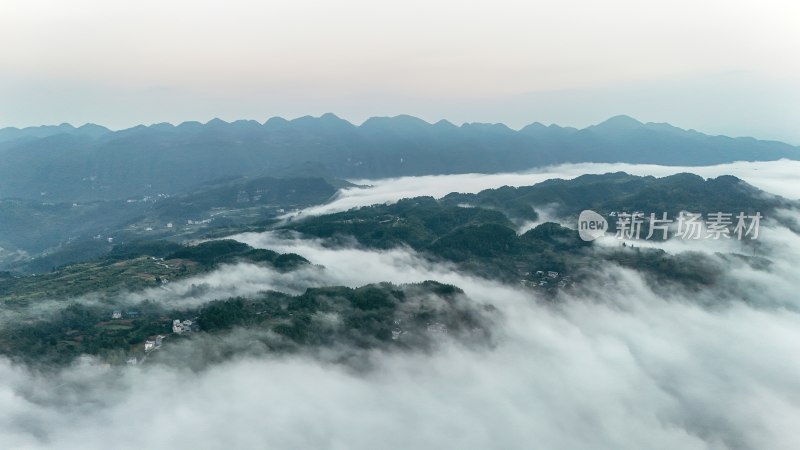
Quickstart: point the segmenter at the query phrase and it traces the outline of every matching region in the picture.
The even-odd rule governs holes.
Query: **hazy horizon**
[[[356,121],[340,115],[334,112],[326,112],[318,115],[305,115],[293,117],[288,117],[279,115],[266,118],[240,118],[227,120],[216,116],[209,119],[199,120],[190,119],[182,121],[148,122],[140,123],[128,127],[118,128],[110,127],[98,121],[75,123],[66,122],[38,124],[19,127],[13,126],[0,126],[0,130],[13,128],[20,129],[53,126],[69,125],[77,129],[89,125],[95,125],[103,127],[113,132],[128,130],[140,126],[148,127],[163,124],[168,124],[175,127],[185,123],[196,123],[207,124],[215,120],[220,120],[226,123],[232,123],[242,121],[254,121],[263,124],[273,119],[282,119],[292,121],[308,117],[318,118],[330,114],[357,127],[361,126],[370,119],[400,117],[404,116],[419,119],[431,125],[441,121],[446,121],[458,127],[475,123],[483,123],[504,125],[514,131],[519,131],[529,125],[537,124],[567,128],[584,129],[599,125],[607,121],[620,117],[628,117],[645,125],[652,124],[667,124],[688,131],[694,131],[711,136],[725,136],[735,138],[753,138],[759,140],[783,142],[795,146],[800,146],[800,143],[771,139],[753,135],[719,134],[700,129],[680,127],[670,122],[644,121],[627,114],[617,114],[596,122],[581,126],[576,126],[554,122],[550,123],[537,120],[530,121],[518,126],[512,126],[503,122],[482,122],[474,121],[458,122],[443,118],[432,120],[427,119],[410,114],[399,114],[391,116],[371,116],[360,121]]]
[[[800,144],[800,61],[789,56],[800,53],[800,31],[793,18],[800,16],[800,4],[778,0],[756,3],[712,1],[699,5],[685,0],[662,5],[620,0],[599,4],[585,0],[555,3],[502,1],[491,5],[480,2],[408,2],[399,6],[352,0],[334,4],[231,1],[115,2],[80,0],[67,4],[53,0],[9,1],[0,20],[0,41],[4,56],[0,64],[0,127],[22,127],[53,123],[98,123],[119,130],[140,124],[194,120],[314,116],[330,111],[357,124],[371,116],[392,116],[405,113],[433,122],[445,117],[452,122],[502,122],[515,129],[534,121],[582,128],[623,112],[644,122],[663,122],[712,134],[751,136]]]

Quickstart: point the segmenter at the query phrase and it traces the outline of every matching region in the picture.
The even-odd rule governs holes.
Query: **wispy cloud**
[[[622,171],[633,175],[662,177],[679,173],[693,173],[708,178],[724,175],[733,175],[769,193],[793,199],[800,199],[800,185],[797,181],[797,175],[800,171],[800,161],[782,160],[765,162],[739,162],[709,166],[689,167],[615,163],[617,164],[595,163],[567,164],[548,167],[525,172],[494,174],[467,174],[408,177],[374,180],[350,180],[356,184],[367,187],[343,189],[332,202],[288,214],[283,218],[287,219],[343,211],[356,207],[395,202],[403,198],[426,196],[442,197],[452,192],[473,193],[503,186],[529,186],[552,178],[571,179],[584,174],[599,174]]]
[[[195,372],[173,366],[151,365],[128,370],[101,369],[86,360],[54,375],[39,375],[3,360],[0,366],[0,438],[11,448],[106,448],[112,441],[117,448],[151,448],[174,444],[203,448],[529,448],[532,443],[548,448],[640,449],[796,448],[800,443],[794,429],[800,415],[800,362],[794,357],[800,336],[800,316],[790,290],[800,262],[800,239],[789,230],[769,229],[768,255],[775,262],[769,271],[757,272],[733,263],[729,277],[751,285],[746,289],[693,292],[647,283],[636,271],[609,266],[599,269],[597,283],[560,296],[556,303],[544,302],[532,292],[459,273],[451,266],[431,263],[408,249],[378,251],[356,248],[330,248],[316,240],[301,240],[273,233],[240,235],[236,238],[258,247],[297,252],[320,266],[300,277],[308,285],[339,284],[355,286],[377,281],[412,282],[431,278],[461,286],[473,301],[497,306],[500,316],[495,347],[474,350],[446,340],[432,353],[371,353],[371,370],[361,371],[305,355],[277,356],[257,353]],[[230,283],[252,287],[287,286],[299,281],[297,274],[282,274],[231,265],[195,281],[228,288]]]

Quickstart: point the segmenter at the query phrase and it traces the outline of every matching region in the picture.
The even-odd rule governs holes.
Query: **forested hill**
[[[331,178],[375,178],[408,175],[517,171],[533,167],[568,162],[613,162],[700,165],[746,160],[800,159],[800,148],[778,142],[708,135],[663,124],[641,122],[620,115],[597,125],[580,129],[535,123],[515,131],[502,124],[469,123],[457,126],[444,120],[433,124],[411,116],[371,118],[358,127],[329,113],[317,118],[304,117],[293,120],[274,118],[262,123],[244,120],[230,123],[216,119],[204,124],[196,122],[142,126],[115,132],[92,124],[76,128],[69,125],[0,130],[0,198],[16,197],[58,202],[119,199],[143,195],[172,194],[189,190],[201,183],[223,177],[254,176],[323,176]]]
[[[468,205],[501,210],[511,218],[521,220],[538,218],[533,209],[546,207],[559,217],[576,217],[582,210],[590,209],[605,213],[617,211],[636,212],[667,212],[672,218],[682,211],[705,212],[753,212],[771,213],[775,208],[797,207],[797,202],[768,194],[734,176],[723,176],[705,179],[695,174],[684,173],[658,178],[651,176],[636,176],[622,172],[583,175],[571,180],[552,179],[530,186],[489,189],[476,194],[451,193],[441,200],[446,205]]]
[[[723,212],[734,216],[741,212],[750,215],[760,212],[766,222],[779,220],[776,209],[799,207],[798,202],[767,194],[731,175],[707,180],[693,174],[679,174],[662,178],[635,176],[619,172],[600,175],[585,175],[572,180],[550,180],[528,187],[489,189],[476,194],[450,194],[440,199],[421,197],[402,200],[394,204],[381,204],[323,216],[311,217],[288,223],[283,227],[306,235],[323,238],[330,243],[351,246],[354,240],[363,246],[382,249],[407,246],[433,258],[457,263],[462,268],[489,278],[535,282],[531,275],[541,271],[552,271],[576,274],[585,267],[591,267],[597,254],[583,252],[592,245],[578,238],[577,217],[581,210],[591,209],[606,217],[612,232],[616,229],[614,215],[618,212],[644,213],[644,230],[649,225],[649,213],[665,213],[674,220],[680,211],[696,212],[706,219],[710,213]],[[687,285],[712,283],[719,272],[712,262],[700,256],[671,256],[660,250],[637,250],[633,252],[620,250],[604,257],[618,263]],[[537,221],[541,223],[544,210],[552,219],[565,223],[566,227],[550,221],[531,228]]]
[[[798,202],[770,195],[733,176],[724,176],[706,179],[696,175],[684,173],[665,177],[639,176],[619,172],[599,175],[584,175],[571,180],[553,179],[530,186],[488,189],[476,194],[451,193],[439,199],[431,197],[420,197],[402,200],[394,204],[369,206],[338,213],[302,219],[285,227],[316,236],[325,238],[349,234],[368,246],[386,248],[402,244],[420,249],[461,228],[492,224],[512,231],[528,222],[540,220],[540,212],[546,210],[555,220],[576,221],[581,210],[590,209],[605,215],[614,212],[668,213],[669,217],[676,217],[680,211],[703,213],[719,212],[752,214],[758,212],[770,217],[777,208],[797,208]]]

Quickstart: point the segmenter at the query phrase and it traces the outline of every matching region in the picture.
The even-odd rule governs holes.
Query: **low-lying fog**
[[[376,251],[359,248],[326,248],[320,241],[293,239],[271,233],[239,235],[235,238],[257,247],[300,254],[320,266],[284,274],[251,265],[227,266],[203,277],[171,283],[170,289],[131,295],[132,300],[160,295],[161,301],[194,305],[228,295],[249,295],[268,288],[300,293],[305,287],[337,284],[353,286],[382,281],[402,283],[433,279],[461,287],[473,301],[494,304],[500,311],[494,347],[474,349],[444,339],[433,353],[371,353],[371,369],[363,371],[301,355],[245,357],[198,372],[145,364],[136,368],[104,369],[87,359],[55,374],[41,374],[0,359],[0,448],[323,448],[346,449],[402,448],[693,449],[800,449],[800,318],[796,288],[800,270],[800,236],[784,228],[762,229],[761,253],[775,262],[767,273],[732,264],[728,274],[733,283],[722,302],[716,289],[690,293],[674,286],[652,287],[635,271],[610,265],[598,268],[598,281],[548,303],[530,291],[459,273],[453,266],[432,263],[406,249]],[[476,191],[505,184],[529,185],[554,174],[430,177],[377,182],[372,190],[346,191],[333,209],[418,195],[443,195],[451,191]],[[800,198],[800,189],[788,174],[800,162],[740,163],[710,168],[648,168],[658,176],[686,170],[706,176],[734,174],[766,190],[792,198]],[[579,165],[559,168],[562,179],[585,172],[623,170],[634,173],[643,166]],[[704,242],[702,250],[713,257],[714,249]],[[191,286],[205,285],[195,296]]]
[[[361,187],[345,189],[330,203],[303,210],[300,215],[316,215],[342,211],[356,207],[396,201],[400,199],[421,196],[433,196],[438,198],[453,192],[476,193],[482,190],[506,186],[529,186],[552,178],[571,179],[584,174],[599,174],[622,171],[633,175],[662,177],[680,173],[693,173],[709,179],[723,175],[734,175],[762,190],[791,199],[800,199],[800,183],[797,178],[800,171],[800,161],[781,160],[762,162],[739,162],[709,166],[690,167],[650,165],[646,164],[596,163],[565,164],[516,173],[444,175],[409,177],[375,180],[349,180]],[[295,211],[285,217],[294,217],[298,215]]]

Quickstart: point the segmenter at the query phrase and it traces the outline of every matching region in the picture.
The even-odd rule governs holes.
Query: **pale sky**
[[[0,127],[92,122],[118,129],[143,123],[249,119],[262,121],[272,116],[294,117],[332,112],[357,124],[371,116],[412,114],[432,122],[444,118],[454,122],[503,122],[515,129],[535,121],[582,127],[620,113],[646,121],[665,122],[714,134],[745,135],[800,143],[800,1],[677,0],[669,1],[618,0],[494,1],[326,1],[4,0],[0,9]]]

